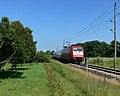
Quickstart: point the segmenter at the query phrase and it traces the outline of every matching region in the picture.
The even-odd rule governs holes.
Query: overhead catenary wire
[[[97,19],[97,21],[101,24],[106,28],[113,32],[113,28],[112,30],[111,28],[107,26],[103,23]]]
[[[91,31],[90,33],[78,40],[80,40],[80,41],[85,39],[91,36],[91,34],[93,34],[97,32],[97,31],[103,27],[104,26],[102,26],[98,27],[95,31]],[[108,22],[104,24],[105,26]]]
[[[100,16],[99,16],[95,19],[87,26],[80,31],[78,32],[70,38],[67,38],[70,40],[74,38],[78,35],[85,30],[98,19],[105,15],[106,11],[107,11],[115,4],[110,5]],[[112,12],[111,10],[110,12]]]
[[[112,17],[108,19],[100,23],[101,22],[98,22],[97,18],[96,21],[98,24],[96,25],[95,23],[95,26],[91,25],[84,31],[82,31],[78,36],[77,34],[76,38],[71,39],[73,40],[75,39],[80,36],[79,35],[82,37],[83,35],[90,31],[96,30],[96,28],[99,29],[98,27],[102,25],[103,27],[103,25],[106,26],[108,26],[105,24],[108,24],[113,17]],[[106,28],[110,30],[112,29],[108,28]],[[92,34],[92,33],[91,32],[91,34]]]
[[[103,29],[103,27],[107,29],[111,32],[113,32],[113,23],[110,22],[114,22],[113,18],[114,19],[113,13],[114,9],[113,10],[114,4],[113,4],[105,10],[101,15],[96,18],[89,24],[87,25],[89,26],[87,26],[80,31],[76,33],[76,34],[66,40],[74,41],[73,40],[75,39],[80,36],[80,37],[79,41],[83,40],[87,38],[88,38],[93,35],[97,32],[99,31],[97,30]],[[116,16],[117,18],[120,14],[120,6],[116,7]],[[116,1],[119,2],[120,4],[120,1]],[[112,11],[111,9],[112,7]]]
[[[69,40],[73,40],[76,37],[79,36],[80,34],[85,34],[86,32],[94,28],[97,27],[102,24],[105,27],[111,31],[112,31],[112,29],[103,24],[103,22],[100,21],[101,20],[104,19],[106,16],[105,14],[107,14],[107,15],[113,12],[113,9],[112,10],[110,9],[114,4],[110,5],[102,14],[92,21],[88,26],[82,29],[81,31],[78,32],[79,32],[72,36],[71,38],[69,38]],[[90,26],[93,24],[97,21],[98,22],[98,19],[99,19],[99,24],[97,24],[96,26],[93,27]],[[109,23],[111,20],[109,20]],[[105,22],[106,20],[104,21]],[[86,30],[88,30],[86,31]],[[119,7],[119,6],[118,7]],[[106,11],[107,11],[107,12]],[[113,17],[112,17],[113,18]],[[111,19],[111,18],[110,18]],[[86,32],[85,32],[86,31]],[[67,40],[68,40],[68,39]]]

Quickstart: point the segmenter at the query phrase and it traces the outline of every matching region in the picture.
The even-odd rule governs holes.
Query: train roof
[[[78,46],[83,47],[79,45],[72,45],[70,46],[66,46],[63,48],[70,48],[71,47]]]

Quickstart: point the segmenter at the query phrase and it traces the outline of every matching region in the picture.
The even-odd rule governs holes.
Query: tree
[[[12,33],[10,29],[10,25],[8,17],[3,17],[0,23],[0,36],[1,34],[0,38],[0,42],[1,46],[0,51],[0,61],[2,61],[9,57],[13,52],[12,43],[11,45],[12,39]]]
[[[51,52],[51,55],[53,55],[55,51],[53,49]]]
[[[84,47],[85,55],[87,57],[92,57],[101,56],[100,51],[100,42],[96,40],[95,41],[91,41],[83,43],[84,44],[81,43],[80,45]]]
[[[14,64],[21,63],[31,62],[35,59],[36,51],[36,44],[38,42],[34,41],[33,40],[32,32],[34,32],[28,27],[24,27],[22,23],[19,21],[15,21],[10,23],[9,18],[7,17],[3,17],[0,23],[0,61],[2,61],[9,57],[11,54],[15,52],[14,58],[10,61]]]
[[[35,61],[38,62],[43,63],[44,62],[49,63],[51,59],[51,57],[50,53],[41,51],[38,51],[36,55]]]
[[[101,56],[104,57],[109,57],[109,52],[108,54],[110,47],[110,45],[105,42],[101,42],[100,47]]]
[[[96,40],[92,41],[91,41],[83,43],[78,43],[75,45],[79,45],[84,47],[84,52],[86,57],[95,57],[99,56],[106,57],[113,57],[114,55],[114,41],[113,41],[109,44],[108,44],[105,42],[100,42]],[[119,48],[118,44],[119,46],[120,44],[120,42],[117,41],[116,48],[117,46],[117,56],[120,56],[120,51],[118,50]]]
[[[13,60],[14,63],[25,63],[25,62],[29,63],[33,61],[34,59],[35,54],[36,56],[36,42],[33,41],[32,30],[30,28],[26,27],[23,26],[20,22],[21,21],[15,21],[11,23],[11,28],[15,30],[15,39],[13,43],[13,48],[16,52],[16,55]]]
[[[113,58],[114,54],[114,50],[115,44],[114,39],[112,42],[111,40],[110,47],[111,47],[109,51],[109,53],[110,51]],[[117,57],[120,56],[119,48],[120,42],[116,41],[116,47],[117,51],[116,49],[117,53]]]

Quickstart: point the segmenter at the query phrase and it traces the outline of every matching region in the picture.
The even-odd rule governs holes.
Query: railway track
[[[120,70],[113,69],[109,68],[102,67],[89,64],[87,67],[85,64],[75,65],[77,64],[70,64],[70,66],[78,68],[85,70],[88,70],[88,72],[91,72],[98,75],[103,76],[106,78],[113,79],[114,79],[118,82],[120,83]]]
[[[88,65],[88,68],[96,69],[102,71],[114,74],[119,75],[120,75],[120,70],[113,69],[109,68],[102,67],[93,65]]]
[[[89,68],[99,70],[105,72],[114,74],[119,75],[120,75],[120,70],[108,68],[99,66],[89,64],[88,67]],[[78,66],[82,66],[86,68],[87,66],[85,64],[81,64]]]

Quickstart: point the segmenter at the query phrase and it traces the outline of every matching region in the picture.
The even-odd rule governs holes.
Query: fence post
[[[85,57],[85,64],[87,68],[89,63],[89,58],[87,57]]]

